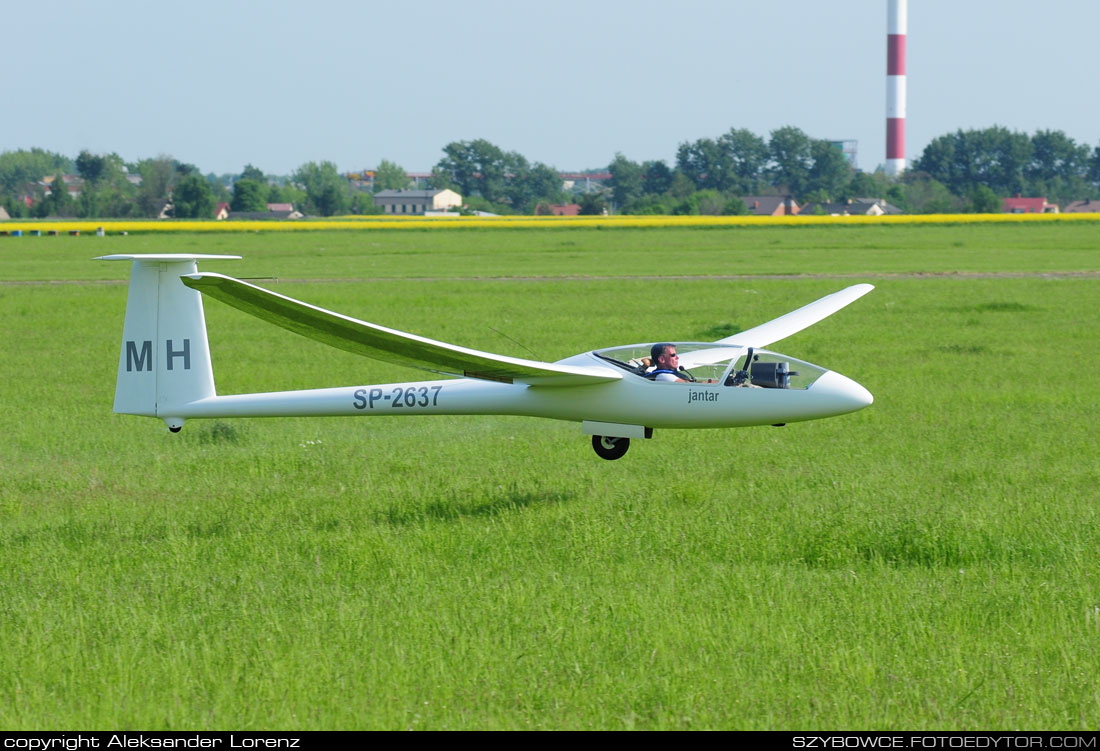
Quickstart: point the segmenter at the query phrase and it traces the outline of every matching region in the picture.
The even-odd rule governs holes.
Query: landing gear
[[[620,458],[627,452],[630,442],[630,438],[593,435],[592,440],[593,447],[598,456],[606,460],[615,460]]]

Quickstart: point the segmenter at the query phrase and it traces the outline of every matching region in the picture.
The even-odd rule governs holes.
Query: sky
[[[672,165],[678,144],[744,127],[766,138],[771,131],[790,124],[814,138],[858,140],[858,166],[868,172],[885,162],[886,0],[760,2],[756,0],[557,0],[553,2],[421,0],[410,2],[359,0],[175,2],[54,0],[48,3],[4,3],[0,60],[0,151],[39,147],[74,157],[82,150],[118,154],[128,161],[164,155],[197,165],[204,173],[238,173],[249,163],[269,174],[289,174],[304,162],[330,160],[343,171],[370,169],[386,158],[410,171],[431,171],[448,142],[481,138],[563,171],[606,167],[618,152],[635,161],[663,159]],[[909,0],[906,157],[914,160],[933,138],[959,130],[1000,125],[1016,131],[1061,130],[1081,144],[1100,145],[1100,99],[1095,92],[1097,0],[1063,0],[1042,6],[1030,0]]]

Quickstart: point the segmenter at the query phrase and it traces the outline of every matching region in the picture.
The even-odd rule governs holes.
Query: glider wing
[[[261,319],[307,337],[344,350],[380,360],[436,373],[510,383],[517,382],[543,386],[579,386],[619,380],[623,376],[610,368],[562,365],[516,358],[484,352],[434,340],[355,319],[278,294],[246,282],[216,273],[204,272],[180,277],[185,285]]]
[[[766,323],[717,341],[718,344],[759,347],[763,347],[792,335],[820,321],[858,299],[875,288],[869,284],[858,284],[829,295]]]

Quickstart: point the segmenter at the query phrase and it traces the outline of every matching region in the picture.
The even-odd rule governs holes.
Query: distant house
[[[1085,199],[1087,200],[1076,201],[1066,205],[1063,209],[1063,213],[1100,213],[1100,200],[1092,199]]]
[[[536,208],[536,214],[544,215],[563,216],[579,216],[580,204],[572,204],[539,204]]]
[[[610,181],[611,176],[610,172],[586,172],[582,173],[559,173],[559,177],[563,182],[563,190],[570,191],[576,190],[579,192],[588,193],[603,186],[606,182]]]
[[[219,202],[216,207],[214,219],[217,220],[224,220],[228,218],[229,212],[229,203],[223,202]]]
[[[239,221],[243,220],[252,221],[289,220],[299,219],[303,218],[303,214],[295,210],[289,211],[270,211],[248,212],[228,212],[227,220],[232,221]]]
[[[374,194],[373,198],[375,206],[380,207],[385,214],[402,215],[421,215],[431,211],[444,211],[450,208],[461,206],[462,200],[460,195],[450,189],[436,189],[432,190],[384,190]]]
[[[6,209],[2,206],[0,206],[0,220],[8,220],[11,218],[9,214]]]
[[[84,179],[76,175],[62,175],[62,181],[71,197],[75,199],[80,196],[84,183]],[[54,187],[56,176],[48,175],[43,178],[39,183],[43,188],[43,194],[47,196],[51,195]]]
[[[845,216],[880,216],[890,214],[903,214],[902,210],[882,199],[872,198],[854,198],[844,202],[805,204],[799,213],[804,216],[808,215]]]
[[[277,212],[293,212],[294,210],[292,203],[266,203],[268,211]]]
[[[1019,193],[1015,197],[1005,198],[1002,205],[1002,212],[1019,214],[1024,213],[1059,213],[1059,209],[1057,205],[1048,203],[1045,197],[1022,197]]]
[[[801,209],[791,196],[743,196],[741,200],[745,202],[750,214],[761,216],[772,216],[797,215]]]

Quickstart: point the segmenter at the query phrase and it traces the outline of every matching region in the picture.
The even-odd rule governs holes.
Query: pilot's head
[[[669,343],[657,343],[652,346],[651,351],[651,360],[654,366],[658,369],[676,370],[678,367],[678,357],[675,344]]]

